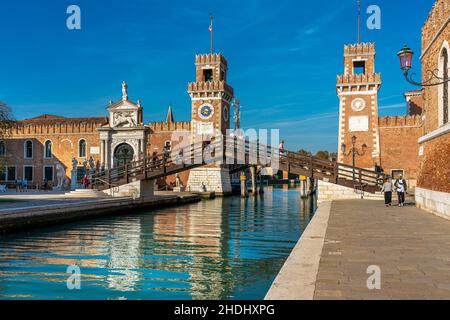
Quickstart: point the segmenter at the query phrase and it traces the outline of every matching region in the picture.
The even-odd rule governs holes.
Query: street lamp
[[[361,146],[362,150],[361,151],[356,147],[357,137],[353,135],[352,140],[352,146],[348,153],[346,153],[347,149],[347,145],[343,144],[341,146],[342,153],[346,156],[352,155],[353,179],[354,182],[356,179],[355,173],[355,169],[356,165],[355,164],[356,156],[364,156],[367,150],[367,146],[368,145],[364,144]]]
[[[450,79],[443,78],[438,76],[439,70],[426,70],[425,73],[429,75],[428,79],[422,83],[414,81],[412,77],[416,75],[416,73],[409,74],[409,72],[412,68],[412,64],[414,52],[406,45],[396,54],[400,60],[400,67],[404,74],[406,80],[410,83],[417,86],[424,87],[422,86],[428,87],[440,85],[450,81]]]

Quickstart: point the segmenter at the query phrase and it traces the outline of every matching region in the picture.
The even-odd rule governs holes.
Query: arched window
[[[0,141],[0,157],[4,157],[6,154],[6,148],[5,143],[4,141]]]
[[[442,124],[444,125],[449,122],[449,85],[448,81],[449,77],[449,70],[448,72],[449,64],[448,66],[449,61],[448,52],[446,48],[444,48],[442,52],[442,57],[441,57],[443,65],[443,79],[444,79],[442,99],[443,99],[442,104],[442,109],[443,107],[442,113],[443,117],[442,118]]]
[[[82,139],[79,141],[78,156],[81,158],[85,158],[86,156],[86,140]]]
[[[45,158],[50,159],[48,158],[52,158],[52,142],[49,140],[48,139],[45,143],[45,150],[44,154]]]
[[[33,142],[30,140],[26,140],[24,146],[24,158],[27,159],[32,159],[33,157]]]

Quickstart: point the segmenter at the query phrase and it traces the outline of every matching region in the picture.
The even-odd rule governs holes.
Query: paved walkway
[[[387,208],[380,201],[349,200],[351,201],[336,201],[332,203],[315,286],[314,299],[450,299],[450,222],[411,206],[401,208],[397,207]],[[367,280],[370,275],[366,273],[369,266],[378,266],[381,271],[381,290],[371,290],[367,289]]]

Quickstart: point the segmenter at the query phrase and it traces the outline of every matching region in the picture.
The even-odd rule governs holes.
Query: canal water
[[[132,214],[126,212],[119,216],[102,218],[58,226],[20,234],[0,237],[0,299],[207,299],[263,299],[273,281],[312,217],[316,207],[313,199],[301,199],[299,190],[285,187],[267,189],[263,197],[244,199],[237,197],[218,199],[177,207]],[[79,290],[69,290],[67,284],[69,275],[67,268],[74,265],[79,266],[81,273]]]

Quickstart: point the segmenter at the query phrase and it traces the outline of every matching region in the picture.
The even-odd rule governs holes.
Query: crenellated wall
[[[379,124],[380,128],[383,127],[420,127],[423,125],[422,116],[420,115],[415,115],[411,116],[395,116],[379,117]]]
[[[381,166],[387,174],[391,174],[393,170],[404,170],[405,177],[409,183],[408,183],[411,188],[416,186],[418,170],[419,170],[419,151],[418,140],[421,136],[423,132],[423,125],[422,116],[392,116],[388,117],[379,117],[380,142],[381,148]]]
[[[18,121],[16,126],[7,131],[3,139],[6,149],[6,163],[8,167],[14,167],[16,174],[15,178],[24,179],[24,167],[33,167],[33,179],[29,182],[34,186],[43,184],[45,167],[53,167],[53,177],[52,181],[56,183],[56,175],[55,166],[56,162],[60,162],[66,170],[66,176],[70,178],[70,172],[72,169],[72,158],[75,157],[80,165],[92,156],[95,162],[100,161],[100,156],[99,152],[100,144],[99,135],[96,129],[107,122],[107,118],[103,117],[91,118],[67,118],[49,115],[46,115],[34,118],[20,121]],[[25,157],[25,143],[31,140],[33,148],[33,156],[29,159]],[[79,144],[80,140],[86,140],[86,157],[79,157]],[[49,158],[45,157],[45,143],[50,140],[52,147],[52,156]]]
[[[147,125],[150,129],[151,129],[152,133],[156,133],[170,131],[178,131],[180,130],[185,131],[190,131],[191,127],[191,122],[154,122]]]
[[[426,52],[439,35],[440,31],[446,27],[449,22],[450,18],[450,0],[437,0],[434,4],[426,20],[422,29],[422,54],[425,54]]]

